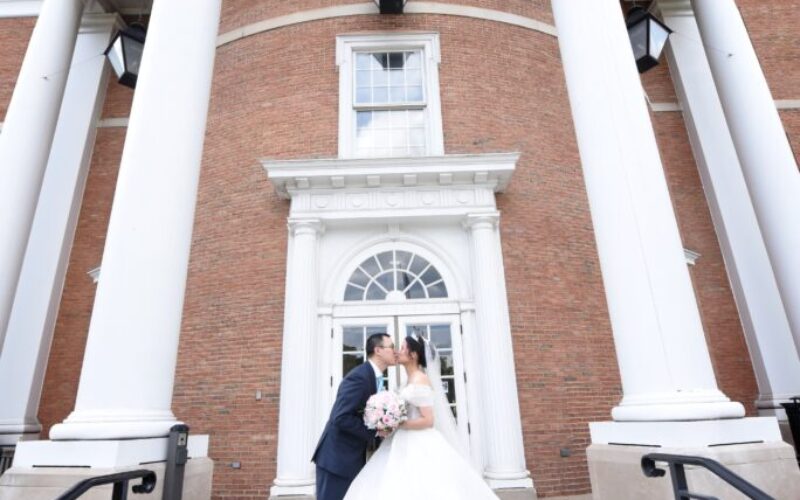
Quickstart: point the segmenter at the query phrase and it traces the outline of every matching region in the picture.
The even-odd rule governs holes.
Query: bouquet
[[[405,401],[392,391],[382,391],[376,393],[370,397],[366,404],[364,412],[364,422],[367,428],[379,431],[394,431],[403,422],[407,420],[407,409]]]

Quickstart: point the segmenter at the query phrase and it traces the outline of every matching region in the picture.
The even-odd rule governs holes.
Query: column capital
[[[289,230],[292,235],[295,236],[303,234],[307,234],[314,235],[323,234],[325,229],[324,223],[320,219],[300,218],[289,218],[287,224]]]
[[[662,14],[672,16],[681,16],[694,17],[694,11],[691,5],[691,0],[657,0],[657,6]]]
[[[495,229],[499,224],[500,213],[497,211],[492,212],[470,214],[466,215],[462,223],[464,228],[474,231],[478,229]]]

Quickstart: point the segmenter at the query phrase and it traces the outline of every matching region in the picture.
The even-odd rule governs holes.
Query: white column
[[[667,49],[670,70],[682,108],[690,139],[725,261],[728,274],[743,326],[759,389],[757,404],[762,414],[785,414],[779,404],[800,393],[800,360],[752,204],[714,83],[705,51],[698,42],[700,35],[689,0],[658,0],[665,24],[682,35],[671,37]]]
[[[553,0],[552,4],[594,228],[624,394],[622,401],[612,412],[614,420],[697,420],[744,416],[742,405],[730,401],[717,387],[652,127],[619,4],[616,0]]]
[[[188,23],[186,6],[181,2],[154,2],[151,18],[124,148],[102,264],[102,269],[88,335],[75,410],[64,422],[51,428],[50,435],[53,440],[134,438],[165,436],[176,420],[170,409],[196,197],[220,13],[220,0],[193,2]]]
[[[475,325],[475,341],[480,352],[479,373],[481,390],[482,424],[483,435],[481,441],[485,458],[485,476],[493,488],[533,488],[533,483],[526,468],[511,335],[503,268],[497,224],[499,216],[497,212],[468,215],[464,223],[470,234],[472,286],[474,296],[476,320]]]
[[[75,44],[83,5],[82,0],[44,0],[28,46],[0,135],[0,225],[0,351],[8,323],[45,169],[53,138]]]
[[[717,89],[743,172],[790,325],[798,352],[800,352],[800,215],[800,173],[762,70],[739,11],[733,0],[698,1],[692,0],[697,22]]]
[[[0,353],[0,380],[14,380],[14,384],[6,384],[0,394],[0,444],[14,443],[25,434],[35,438],[41,428],[37,416],[44,375],[71,247],[77,222],[94,142],[96,121],[99,117],[107,84],[108,68],[105,58],[99,56],[110,42],[118,18],[113,15],[84,15],[78,37],[48,164],[44,177],[3,349]]]
[[[271,496],[292,495],[314,495],[314,465],[310,461],[316,444],[317,428],[317,406],[314,388],[316,362],[314,358],[315,344],[319,341],[318,314],[318,239],[322,229],[321,221],[314,219],[289,219],[290,238],[287,267],[284,323],[278,439],[277,474],[271,492]]]

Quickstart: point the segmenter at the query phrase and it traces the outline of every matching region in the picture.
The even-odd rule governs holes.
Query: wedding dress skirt
[[[449,444],[440,432],[433,428],[421,430],[408,430],[400,429],[384,440],[352,483],[344,500],[407,500],[411,498],[418,500],[474,500],[498,498],[475,469]],[[420,411],[413,405],[428,406],[427,398],[433,396],[430,386],[405,386],[400,394],[408,403],[410,419],[418,418]]]

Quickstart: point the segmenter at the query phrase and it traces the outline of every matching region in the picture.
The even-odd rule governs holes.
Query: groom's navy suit
[[[372,366],[368,361],[351,370],[344,378],[339,387],[336,400],[327,423],[312,458],[316,465],[316,482],[317,500],[341,500],[355,477],[364,466],[367,446],[375,437],[375,431],[367,429],[363,421],[363,411],[367,401],[377,390],[376,375]]]

